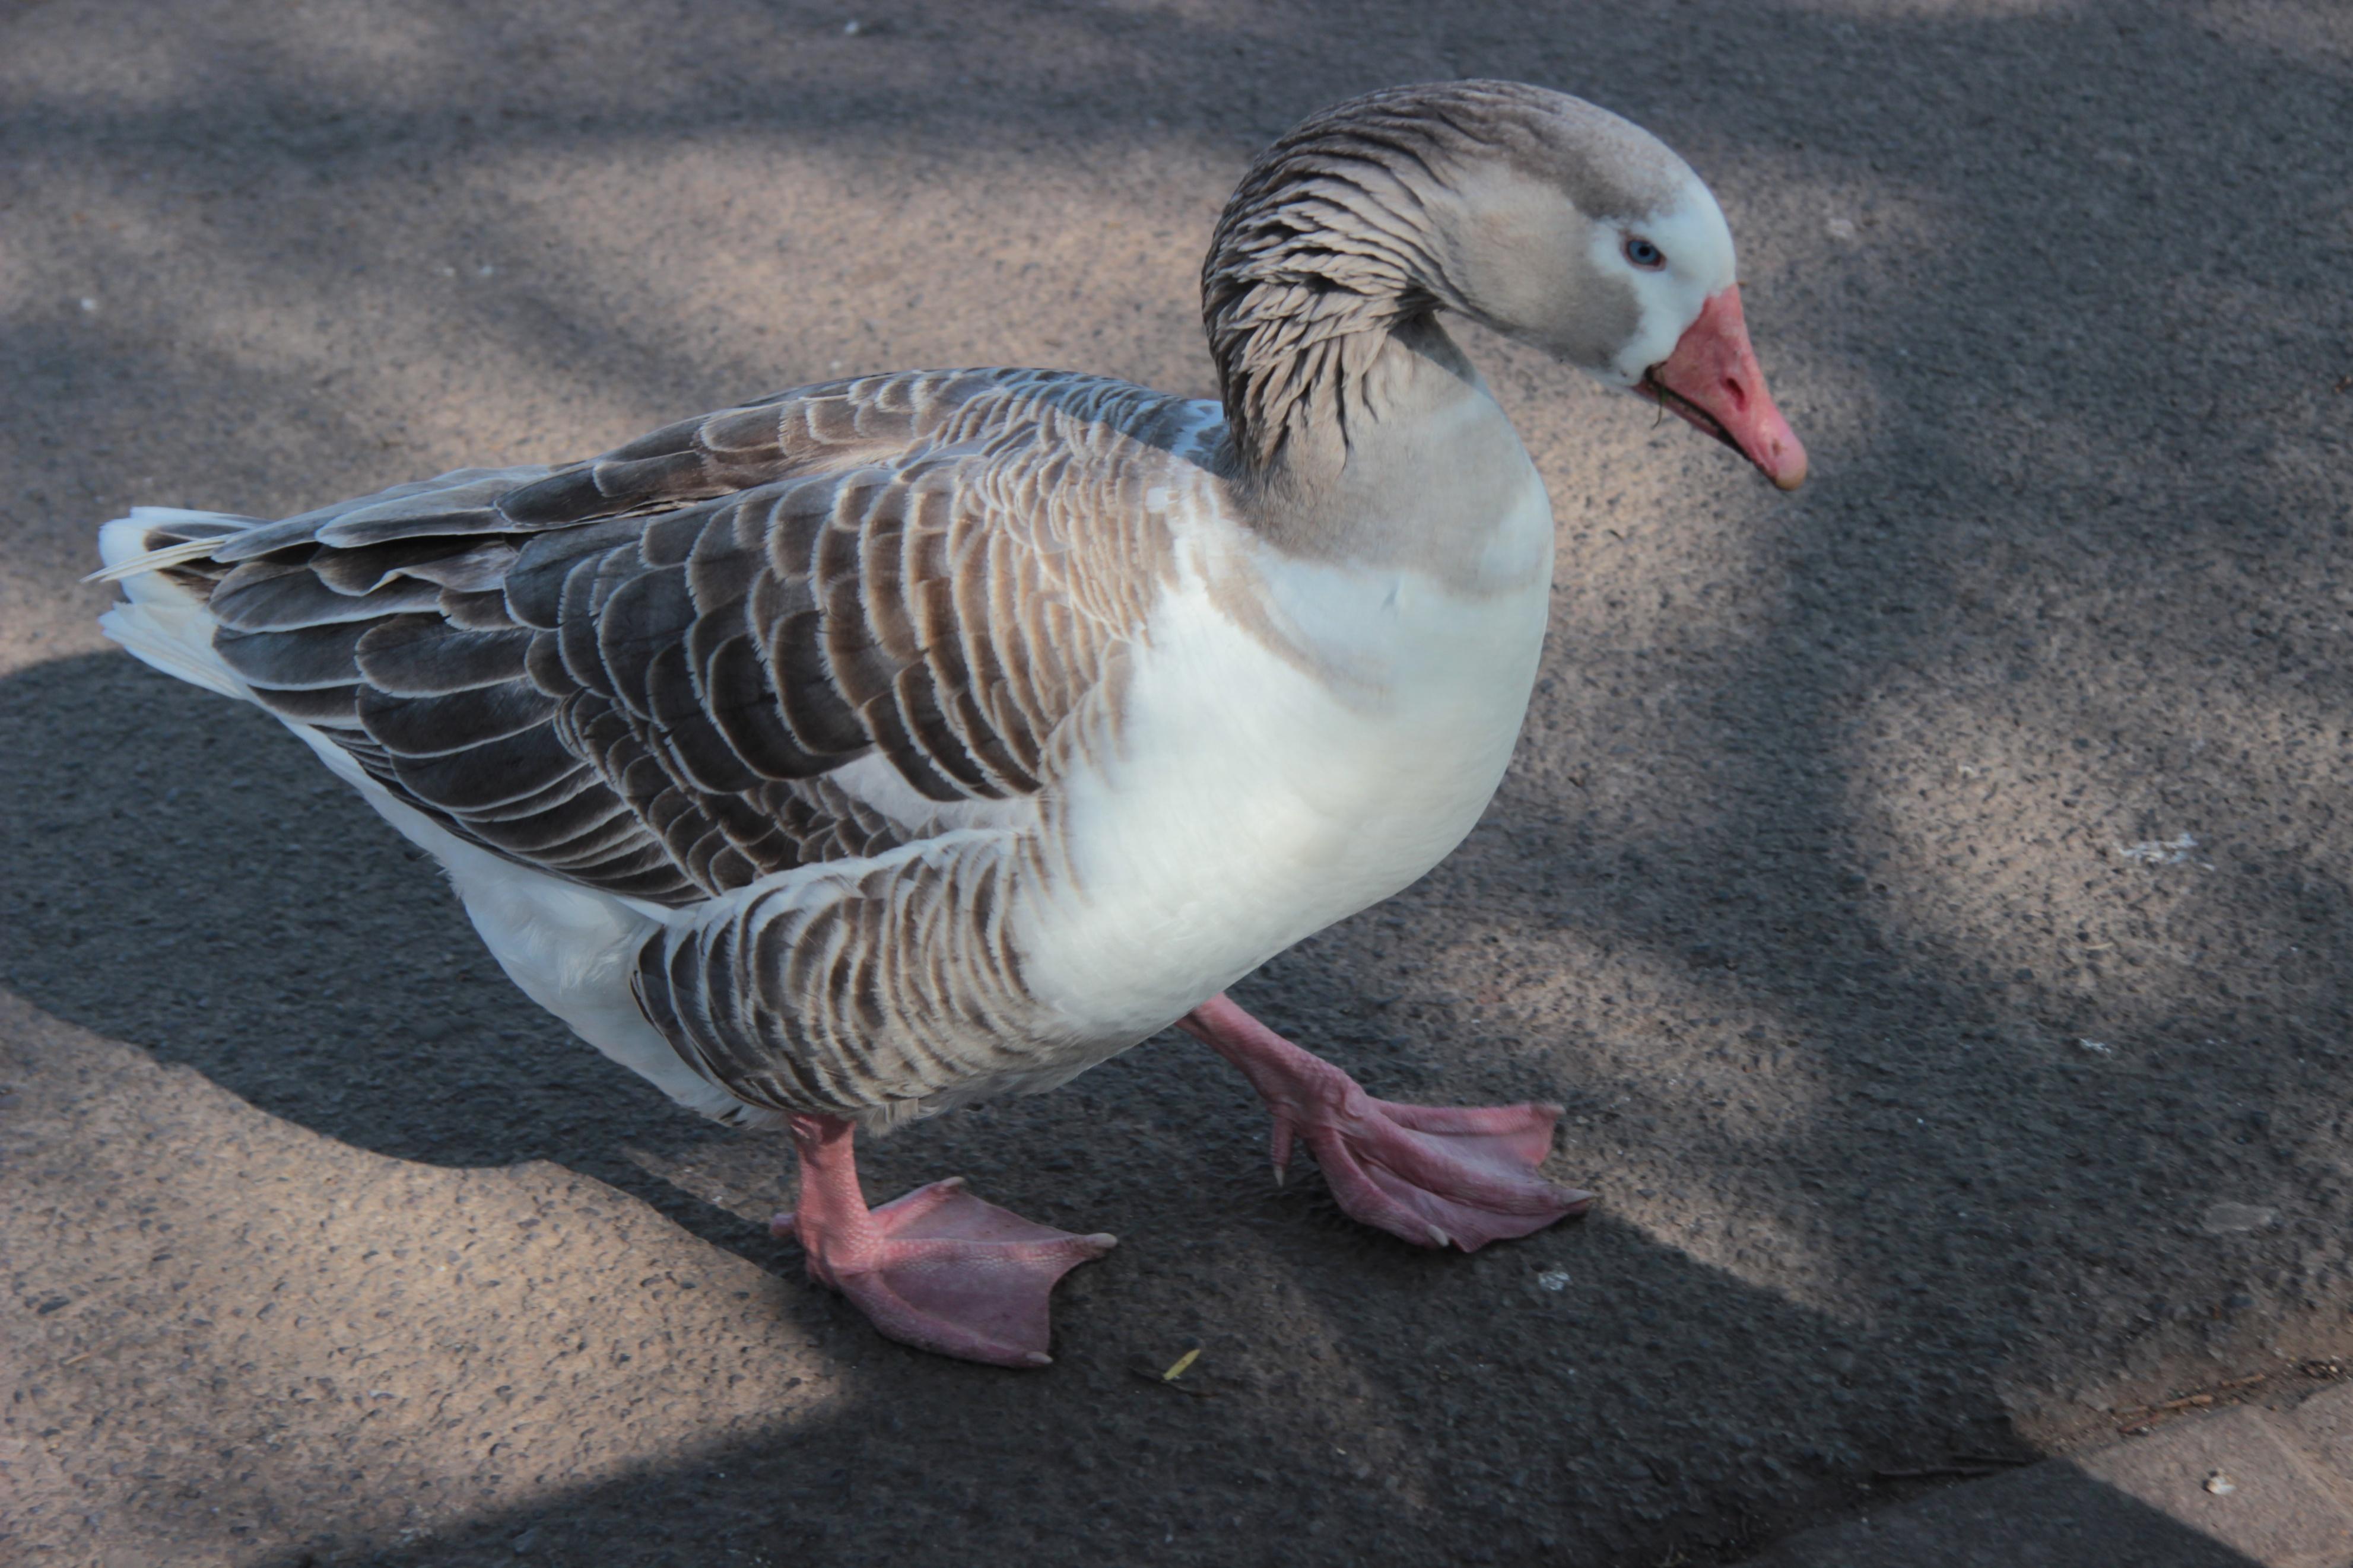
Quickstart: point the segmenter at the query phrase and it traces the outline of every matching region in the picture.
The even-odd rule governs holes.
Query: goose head
[[[1261,155],[1228,206],[1204,272],[1205,310],[1226,380],[1229,409],[1247,420],[1250,350],[1266,359],[1264,323],[1285,317],[1274,347],[1296,360],[1364,328],[1450,310],[1532,345],[1612,386],[1651,399],[1738,452],[1780,489],[1795,489],[1807,476],[1807,453],[1771,398],[1745,325],[1731,231],[1712,193],[1682,159],[1641,128],[1589,102],[1524,83],[1471,80],[1390,89],[1344,103],[1311,118]],[[1282,389],[1285,378],[1261,374],[1258,382]]]

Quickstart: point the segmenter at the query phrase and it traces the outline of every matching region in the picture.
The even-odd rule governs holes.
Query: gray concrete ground
[[[0,10],[0,1558],[31,1563],[1575,1563],[1583,1568],[1736,1562],[1809,1528],[2047,1512],[2052,1470],[1938,1489],[1953,1478],[2112,1444],[2153,1405],[2262,1389],[2269,1442],[2353,1352],[2353,818],[2342,801],[2353,683],[2352,14],[2340,5],[2098,0],[1699,0],[1672,5],[682,0],[516,5],[51,1]],[[957,1171],[1025,1214],[1125,1241],[1063,1289],[1053,1370],[1022,1378],[900,1352],[797,1274],[758,1223],[788,1192],[783,1151],[676,1113],[506,988],[433,875],[265,721],[135,668],[96,637],[90,530],[134,500],[279,513],[462,463],[580,456],[672,416],[851,368],[1042,362],[1207,391],[1192,289],[1208,225],[1251,150],[1309,109],[1373,85],[1458,73],[1521,76],[1590,95],[1660,132],[1713,181],[1741,238],[1751,329],[1817,478],[1784,499],[1688,431],[1473,336],[1556,498],[1561,552],[1553,643],[1524,747],[1482,830],[1423,885],[1271,964],[1241,999],[1398,1099],[1556,1098],[1570,1107],[1554,1171],[1603,1194],[1591,1219],[1468,1258],[1423,1257],[1343,1222],[1313,1177],[1273,1191],[1249,1091],[1190,1043],[1161,1040],[1052,1095],[931,1123],[873,1149],[874,1193]],[[2136,1562],[2296,1561],[2084,1459]],[[1139,1376],[1203,1347],[1176,1386]]]

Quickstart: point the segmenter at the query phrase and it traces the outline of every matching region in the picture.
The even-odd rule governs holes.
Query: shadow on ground
[[[1260,1117],[1246,1089],[1191,1043],[1165,1039],[1053,1096],[946,1119],[875,1147],[867,1177],[877,1194],[955,1169],[1026,1213],[1120,1231],[1127,1245],[1064,1288],[1060,1365],[1045,1378],[1010,1378],[882,1345],[832,1298],[801,1291],[789,1307],[857,1370],[846,1415],[476,1524],[432,1551],[500,1550],[528,1529],[561,1558],[644,1517],[691,1514],[679,1561],[705,1561],[715,1545],[758,1550],[789,1520],[797,1560],[998,1561],[1049,1517],[1120,1560],[1158,1540],[1175,1560],[1228,1561],[1286,1534],[1286,1561],[1515,1561],[1572,1544],[1623,1555],[1663,1539],[1724,1543],[1841,1499],[1873,1471],[2021,1455],[1996,1405],[1927,1419],[1902,1326],[1862,1328],[1775,1297],[1607,1217],[1472,1258],[1427,1258],[1346,1222],[1310,1179],[1278,1194],[1265,1179]],[[784,1272],[793,1262],[753,1221],[786,1194],[781,1145],[723,1133],[680,1111],[536,1014],[480,954],[440,878],[349,797],[310,775],[272,722],[223,702],[198,702],[125,658],[101,654],[35,668],[0,685],[6,799],[40,807],[9,820],[0,852],[16,869],[0,964],[22,996],[191,1068],[272,1114],[377,1153],[458,1167],[548,1159],[624,1187],[711,1241]],[[1440,1076],[1385,1046],[1369,1043],[1377,1072],[1398,1093]],[[1204,1345],[1192,1398],[1134,1374]]]
[[[607,36],[419,7],[421,44],[375,78],[239,18],[192,121],[185,85],[28,99],[11,128],[58,232],[54,307],[12,314],[11,464],[38,480],[16,511],[23,602],[72,594],[92,519],[128,498],[294,507],[396,479],[438,395],[535,435],[642,422],[858,363],[945,360],[978,319],[1058,359],[1199,387],[1188,300],[1112,310],[1024,298],[1010,240],[957,270],[890,222],[786,252],[776,321],[710,309],[691,254],[717,236],[756,268],[726,171],[673,214],[561,200],[564,157],[635,167],[722,144],[942,221],[987,224],[988,193],[1050,180],[1074,223],[1136,181],[1230,175],[1252,144],[1319,102],[1389,79],[1518,74],[1592,93],[1669,134],[1727,195],[1764,356],[1819,458],[1815,488],[1784,504],[1686,437],[1624,442],[1557,372],[1507,353],[1493,363],[1560,504],[1563,591],[1528,741],[1488,823],[1424,885],[1270,965],[1243,1000],[1398,1099],[1559,1098],[1570,1110],[1557,1169],[1604,1192],[1596,1220],[1471,1258],[1424,1258],[1346,1226],[1309,1182],[1267,1189],[1255,1106],[1192,1045],[1162,1040],[1044,1100],[982,1109],[878,1145],[867,1165],[877,1194],[958,1169],[1015,1208],[1127,1238],[1065,1289],[1059,1368],[1023,1381],[902,1354],[814,1291],[789,1307],[860,1367],[845,1411],[769,1441],[682,1456],[379,1558],[421,1564],[631,1542],[632,1562],[1009,1560],[1053,1521],[1067,1561],[1652,1563],[1715,1557],[1909,1485],[1874,1477],[2005,1460],[2101,1429],[2101,1409],[2348,1347],[2353,823],[2346,821],[2349,307],[2338,285],[2345,159],[2309,133],[2353,116],[2341,26],[2282,7],[2267,24],[2123,4],[1979,16],[1730,5],[1588,7],[1574,37],[1545,8],[1368,6],[1345,38],[1306,6],[1238,16],[1019,6],[990,37],[909,3],[845,45],[831,13],[734,9],[687,44],[617,10]],[[267,721],[103,655],[34,663],[0,685],[0,981],[47,1012],[188,1065],[276,1116],[366,1150],[454,1168],[547,1158],[623,1188],[718,1247],[790,1272],[757,1222],[785,1194],[781,1149],[717,1134],[568,1037],[503,984],[434,874]],[[75,314],[68,277],[132,278],[166,251],[206,258],[195,332],[158,305]],[[1175,228],[1107,246],[1181,286],[1201,235]],[[280,315],[232,331],[220,280],[249,273]],[[1198,1399],[1133,1374],[1202,1342]],[[370,384],[378,361],[439,358],[457,382]],[[444,253],[528,281],[443,288]],[[245,409],[268,410],[269,464],[252,458]],[[786,226],[828,233],[782,182]],[[834,254],[870,247],[884,280]]]

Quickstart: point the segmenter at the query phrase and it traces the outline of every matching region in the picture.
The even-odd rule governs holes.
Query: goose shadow
[[[1906,1321],[1850,1319],[1754,1285],[1608,1215],[1469,1258],[1427,1255],[1353,1225],[1313,1181],[1277,1190],[1264,1180],[1259,1115],[1245,1086],[1189,1043],[1157,1042],[1048,1098],[979,1110],[876,1145],[868,1167],[876,1192],[961,1167],[999,1200],[1048,1217],[1113,1222],[1130,1243],[1064,1287],[1054,1375],[1013,1379],[872,1342],[843,1304],[812,1289],[786,1309],[854,1358],[848,1399],[826,1418],[548,1492],[396,1550],[314,1530],[314,1552],[365,1546],[384,1563],[463,1563],[526,1544],[560,1556],[690,1510],[697,1556],[768,1550],[786,1531],[801,1562],[964,1563],[1009,1559],[1048,1518],[1112,1561],[1514,1563],[1647,1561],[1662,1549],[1727,1560],[1788,1531],[1917,1489],[1894,1476],[2023,1461],[2028,1453],[1999,1412],[1972,1402],[1927,1416]],[[36,665],[0,684],[0,852],[11,869],[0,911],[0,977],[41,1008],[192,1068],[272,1115],[374,1152],[453,1167],[547,1159],[621,1187],[708,1241],[781,1272],[791,1259],[755,1223],[785,1175],[776,1142],[723,1133],[674,1107],[532,1008],[481,954],[443,880],[263,716],[186,689],[115,654]],[[2160,1517],[2111,1499],[2115,1528],[2175,1545],[2148,1562],[2238,1564]],[[322,1517],[254,1471],[220,1496],[265,1523]],[[1205,1352],[1188,1399],[1138,1375],[1190,1344]],[[1285,1017],[1301,1028],[1329,1019],[1310,991]]]
[[[269,718],[158,675],[111,651],[34,666],[0,684],[0,856],[10,868],[0,912],[0,975],[26,1001],[199,1072],[264,1110],[356,1147],[403,1159],[459,1168],[549,1159],[630,1192],[708,1240],[773,1266],[779,1249],[756,1223],[694,1197],[647,1168],[710,1139],[715,1130],[578,1040],[515,990],[481,947],[437,865],[396,836]]]

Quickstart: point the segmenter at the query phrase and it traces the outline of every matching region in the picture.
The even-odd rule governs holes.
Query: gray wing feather
[[[379,692],[396,697],[427,697],[525,681],[533,634],[522,628],[470,629],[443,614],[405,614],[364,626],[353,646],[351,668]]]
[[[934,820],[899,820],[832,777],[845,763],[875,755],[938,808],[1035,794],[1050,784],[1056,728],[1117,669],[1119,646],[1139,627],[1168,561],[1169,541],[1141,497],[1196,423],[1186,405],[1117,383],[1031,372],[958,372],[885,377],[803,390],[659,429],[591,461],[561,469],[469,469],[226,536],[210,559],[168,568],[210,597],[219,653],[273,711],[319,727],[397,796],[494,851],[595,888],[673,904],[692,903],[797,866],[884,852],[940,830]]]

